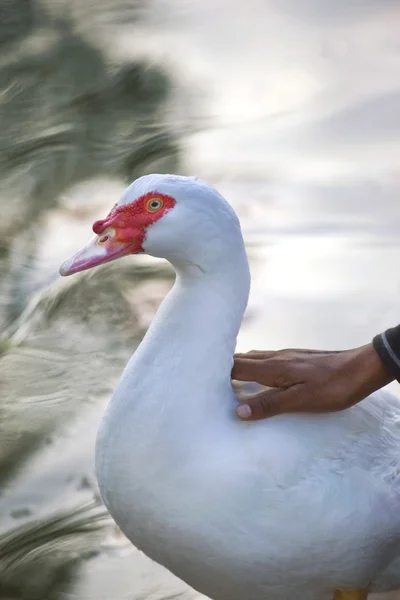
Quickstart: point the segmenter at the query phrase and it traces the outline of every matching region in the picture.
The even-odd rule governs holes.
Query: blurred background
[[[400,5],[390,0],[173,0],[0,0],[0,600],[87,600],[188,599],[200,596],[131,546],[110,522],[99,500],[93,469],[94,442],[99,420],[125,363],[140,341],[158,305],[174,279],[168,264],[146,258],[128,259],[61,281],[57,267],[90,238],[92,221],[104,217],[129,182],[140,175],[156,171],[198,175],[216,186],[236,208],[242,223],[253,275],[251,298],[238,343],[241,350],[302,346],[337,350],[367,343],[376,333],[399,322],[400,204]]]

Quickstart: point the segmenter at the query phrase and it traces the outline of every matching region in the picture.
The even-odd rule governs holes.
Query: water
[[[99,419],[126,360],[140,340],[159,303],[171,284],[171,272],[163,262],[127,259],[105,269],[66,280],[58,278],[58,265],[87,240],[92,222],[104,216],[129,181],[140,174],[157,170],[196,174],[214,183],[236,208],[241,218],[252,266],[253,282],[250,302],[239,340],[239,349],[299,346],[334,349],[366,344],[374,334],[399,321],[398,311],[400,242],[399,163],[399,9],[392,1],[249,0],[245,4],[231,0],[198,1],[158,0],[149,3],[99,0],[25,2],[5,2],[0,27],[1,210],[0,281],[1,420],[0,471],[0,596],[26,599],[193,598],[196,594],[130,546],[101,512],[93,469],[94,441]]]

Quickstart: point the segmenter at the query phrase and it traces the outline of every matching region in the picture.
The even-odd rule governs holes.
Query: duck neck
[[[176,381],[181,389],[198,385],[209,388],[213,386],[230,385],[230,375],[237,336],[248,298],[250,283],[249,267],[244,247],[238,247],[220,266],[216,265],[207,270],[192,265],[174,264],[177,275],[174,286],[163,302],[146,335],[133,358],[132,371],[143,372],[146,366],[153,382],[157,379],[162,379],[165,390]]]

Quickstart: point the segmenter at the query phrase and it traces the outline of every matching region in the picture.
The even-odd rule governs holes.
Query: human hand
[[[243,420],[257,420],[283,413],[308,412],[313,413],[332,412],[347,409],[394,379],[379,358],[371,343],[359,348],[337,352],[296,349],[290,349],[278,351],[252,351],[247,354],[235,354],[232,379],[242,381],[255,381],[261,384],[275,389],[263,391],[249,398],[236,408],[236,414]]]

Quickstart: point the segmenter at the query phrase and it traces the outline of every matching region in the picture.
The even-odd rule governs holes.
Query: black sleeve
[[[373,345],[381,361],[393,376],[400,382],[400,324],[398,326],[387,330],[384,332],[374,337],[373,341]]]

